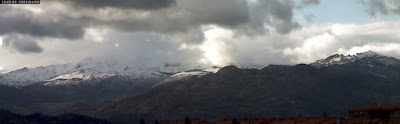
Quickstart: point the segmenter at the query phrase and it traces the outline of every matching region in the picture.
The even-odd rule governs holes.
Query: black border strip
[[[0,4],[40,4],[40,0],[0,0]]]

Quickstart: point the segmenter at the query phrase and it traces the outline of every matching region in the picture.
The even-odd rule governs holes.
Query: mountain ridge
[[[187,116],[209,120],[220,120],[224,118],[239,118],[244,116],[256,118],[269,117],[295,117],[301,114],[305,116],[318,116],[324,112],[328,112],[338,117],[343,117],[347,115],[347,109],[355,105],[370,104],[381,104],[396,103],[400,102],[400,94],[397,93],[400,88],[400,60],[390,57],[378,55],[372,55],[370,56],[364,56],[351,62],[340,64],[334,64],[322,67],[316,67],[311,64],[300,64],[291,66],[281,65],[273,65],[265,67],[261,69],[241,69],[235,66],[229,66],[222,68],[217,73],[210,73],[200,77],[194,77],[184,80],[179,80],[153,88],[136,96],[128,98],[110,105],[102,107],[96,110],[82,113],[92,115],[122,123],[134,121],[141,118],[167,120],[174,120]]]
[[[0,74],[0,84],[6,85],[19,88],[42,82],[47,82],[43,85],[49,85],[56,86],[54,85],[74,84],[78,84],[81,82],[96,79],[103,79],[117,76],[132,79],[143,79],[162,78],[166,78],[170,76],[175,74],[180,73],[187,71],[192,71],[197,70],[207,72],[212,72],[207,70],[212,67],[204,65],[169,65],[149,67],[137,66],[130,66],[114,63],[98,62],[92,59],[87,60],[79,63],[45,66],[45,67],[42,66],[34,68],[24,68],[12,71],[6,73]]]
[[[348,56],[341,54],[335,54],[326,58],[318,60],[309,64],[311,65],[318,68],[335,65],[340,65],[350,63],[354,63],[354,62],[365,58],[378,57],[385,58],[382,60],[380,60],[386,64],[393,64],[393,60],[395,60],[395,58],[391,57],[384,56],[384,55],[371,51],[366,51],[368,52],[358,53],[354,55],[346,55]],[[385,61],[386,59],[386,63]]]
[[[56,86],[54,85],[77,84],[83,81],[90,80],[103,79],[117,76],[134,79],[137,78],[147,79],[154,78],[165,78],[165,82],[172,81],[180,78],[183,79],[188,76],[199,75],[204,75],[208,73],[215,73],[221,67],[217,67],[205,65],[188,65],[190,64],[183,65],[179,64],[171,65],[167,64],[163,66],[153,66],[151,67],[122,65],[115,62],[98,61],[92,58],[89,58],[77,63],[64,64],[58,65],[42,66],[34,68],[27,68],[25,67],[17,70],[4,72],[5,73],[0,74],[0,84],[6,85],[19,88],[41,82],[47,82],[43,85]],[[366,52],[352,55],[335,54],[324,59],[318,60],[310,64],[308,64],[318,68],[337,65],[340,65],[348,63],[353,63],[366,57],[381,57],[384,55],[371,51]],[[394,63],[393,59],[387,59],[386,64]],[[162,85],[162,82],[158,83]]]

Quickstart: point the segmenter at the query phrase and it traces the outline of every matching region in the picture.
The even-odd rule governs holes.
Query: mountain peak
[[[369,51],[360,53],[358,53],[355,55],[356,57],[362,59],[360,58],[368,57],[379,56],[383,56],[381,55],[380,54],[370,50]]]
[[[354,54],[356,55],[351,55],[335,54],[324,59],[322,59],[310,64],[311,65],[318,68],[323,67],[334,65],[340,65],[349,63],[353,63],[358,60],[360,60],[364,58],[378,57],[382,57],[391,58],[382,55],[376,52],[370,50],[365,52]],[[382,62],[386,63],[383,59]]]

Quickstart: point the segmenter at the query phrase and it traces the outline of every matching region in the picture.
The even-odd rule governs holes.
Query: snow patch
[[[172,75],[161,82],[155,85],[154,87],[155,87],[171,82],[182,80],[186,80],[192,77],[201,77],[210,73],[214,73],[218,72],[220,68],[216,67],[210,67],[212,68],[207,68],[203,70],[199,71],[192,71],[186,72],[182,72]]]
[[[354,55],[348,55],[346,56],[342,54],[337,54],[330,56],[325,59],[322,59],[317,61],[313,63],[311,63],[311,65],[318,68],[323,67],[334,65],[340,65],[348,63],[353,63],[357,60],[360,60],[367,57],[381,56],[381,55],[372,51],[368,51],[363,53],[358,53]],[[395,63],[392,61],[386,60],[382,60],[380,61],[384,63],[387,65]]]

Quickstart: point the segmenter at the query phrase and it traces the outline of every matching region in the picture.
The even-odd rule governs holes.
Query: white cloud
[[[120,46],[119,43],[115,43],[114,46],[118,48]]]
[[[106,37],[103,35],[107,34],[107,30],[105,29],[90,28],[86,28],[85,31],[84,39],[87,40],[95,42],[102,42],[106,39],[103,38]]]
[[[269,34],[261,36],[250,36],[234,34],[231,30],[216,26],[212,26],[209,30],[205,30],[206,38],[205,42],[202,45],[202,50],[205,54],[203,59],[209,61],[213,64],[220,65],[224,65],[235,64],[243,67],[256,66],[265,66],[271,64],[287,64],[310,63],[337,53],[342,54],[353,54],[366,51],[371,50],[387,55],[400,57],[399,49],[400,37],[400,22],[375,22],[377,23],[363,24],[338,24],[340,23],[329,24],[322,26],[315,26],[305,27],[299,30],[294,31],[286,35],[272,32]]]
[[[353,55],[361,52],[365,52],[370,50],[373,51],[386,55],[395,57],[400,58],[400,43],[371,43],[361,46],[355,46],[348,50],[339,49],[339,51],[340,53]]]
[[[337,39],[336,38],[333,34],[329,32],[325,32],[325,33],[318,35],[315,36],[304,40],[304,42],[302,46],[299,46],[293,49],[292,48],[288,48],[283,51],[284,55],[288,56],[295,55],[300,55],[302,56],[295,59],[291,61],[294,63],[311,62],[315,60],[315,58],[321,58],[327,56],[326,50],[327,51],[330,49],[334,49],[332,46],[335,44]]]
[[[233,36],[233,32],[229,30],[221,28],[217,26],[208,26],[209,29],[204,32],[205,36],[205,40],[200,47],[203,52],[203,57],[202,61],[203,63],[207,63],[209,62],[214,65],[223,66],[227,65],[232,64],[232,59],[228,56],[229,52],[229,44],[227,44],[224,38],[229,38]]]
[[[354,54],[360,52],[364,52],[370,50],[378,52],[387,53],[393,55],[399,53],[395,51],[397,44],[400,43],[400,35],[396,32],[400,32],[400,22],[376,22],[378,23],[373,23],[361,25],[355,24],[330,24],[326,26],[319,27],[321,34],[313,35],[303,40],[297,41],[301,43],[293,47],[289,47],[284,50],[284,54],[290,58],[295,63],[309,63],[336,53],[349,54]],[[304,28],[301,32],[305,32],[309,28]]]
[[[0,37],[0,49],[2,47],[3,43],[3,37]]]

